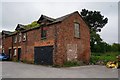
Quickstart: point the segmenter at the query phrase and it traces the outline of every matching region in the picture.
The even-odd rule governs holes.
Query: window
[[[4,47],[2,50],[2,53],[4,53]]]
[[[26,41],[27,37],[26,39],[26,33],[23,33],[23,41]]]
[[[21,33],[19,33],[19,42],[21,42],[21,37],[22,39]]]
[[[74,27],[75,35],[76,38],[80,38],[80,24],[78,23],[74,23]]]
[[[46,39],[47,31],[48,30],[44,27],[41,27],[41,39]]]
[[[13,56],[16,56],[17,55],[17,51],[18,50],[14,49],[14,53]]]
[[[15,34],[14,39],[14,43],[17,43],[17,36]]]
[[[2,36],[5,41],[5,34]]]

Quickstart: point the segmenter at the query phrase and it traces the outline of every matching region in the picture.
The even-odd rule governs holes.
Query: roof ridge
[[[56,19],[53,18],[42,14],[41,17],[48,18],[46,19],[54,21]]]
[[[56,18],[54,22],[53,23],[57,22],[62,21],[71,15],[75,13],[80,13],[77,11],[75,11],[73,12],[60,17]]]

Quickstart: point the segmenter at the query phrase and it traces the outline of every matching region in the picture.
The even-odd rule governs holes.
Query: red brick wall
[[[2,38],[0,34],[0,54],[2,51]]]
[[[78,55],[77,59],[80,60],[85,61],[87,63],[89,62],[90,54],[90,37],[89,30],[87,26],[81,18],[78,13],[75,13],[75,14],[66,19],[61,23],[60,27],[58,27],[58,42],[57,47],[58,47],[56,55],[57,61],[56,59],[56,64],[60,64],[62,65],[67,59],[67,45],[70,44],[72,45],[77,44],[77,57]],[[74,35],[74,21],[78,21],[76,22],[80,23],[80,39],[75,38]]]
[[[2,47],[4,48],[4,52],[7,54],[9,54],[9,48],[12,47],[12,37],[7,37],[4,39],[2,39]]]
[[[54,64],[61,65],[66,61],[68,57],[68,53],[70,53],[69,57],[75,56],[72,53],[78,54],[77,55],[77,60],[81,60],[86,62],[87,63],[89,62],[90,54],[90,37],[89,30],[87,26],[81,18],[77,12],[66,19],[61,23],[59,23],[52,25],[46,26],[47,28],[47,39],[43,40],[41,40],[41,28],[32,30],[26,32],[27,34],[27,41],[21,41],[19,44],[18,40],[16,44],[13,44],[13,47],[16,47],[17,50],[19,46],[20,47],[22,52],[21,53],[21,60],[25,60],[34,62],[34,47],[42,46],[55,45],[55,28],[56,26],[57,34],[57,38],[56,36],[57,41],[56,46],[57,44],[56,50],[55,49],[53,50],[57,52],[53,52],[53,60]],[[74,21],[78,21],[76,22],[80,23],[80,39],[74,37]],[[8,49],[12,44],[12,37],[7,37],[4,42],[4,44],[5,52],[8,53]],[[72,52],[68,52],[69,50],[68,48],[72,49]],[[18,54],[15,58],[17,59]],[[18,53],[18,50],[17,51]],[[75,52],[76,50],[76,53]]]
[[[22,53],[22,60],[25,60],[26,58],[26,60],[34,62],[34,47],[46,46],[50,45],[54,45],[54,27],[53,26],[49,26],[48,28],[47,26],[47,39],[43,40],[41,40],[41,28],[33,30],[26,32],[27,34],[27,41],[21,43]]]

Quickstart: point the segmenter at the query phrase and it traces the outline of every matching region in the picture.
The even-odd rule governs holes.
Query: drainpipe
[[[25,32],[26,37],[25,46],[25,60],[26,62],[28,58],[26,57],[27,51],[27,39],[28,41],[27,36],[27,32]]]
[[[57,52],[57,37],[58,39],[57,28],[55,24],[54,28],[55,32],[54,33],[54,40],[55,38],[54,43],[54,56],[53,54],[54,58],[53,56],[53,62],[56,62],[56,60],[55,56]]]
[[[13,42],[14,44],[13,40],[14,42],[13,38],[14,39],[12,35],[12,40],[11,51],[12,53],[11,58],[13,61],[13,54],[14,52],[13,47]]]

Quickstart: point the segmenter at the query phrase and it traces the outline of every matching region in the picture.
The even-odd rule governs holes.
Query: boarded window
[[[76,38],[80,38],[80,24],[78,23],[74,23],[74,27],[75,35]]]
[[[14,40],[13,38],[15,44],[16,42],[17,44],[17,36],[14,36]]]
[[[46,39],[47,32],[47,28],[46,27],[42,27],[41,30],[41,39]]]
[[[20,32],[19,35],[19,42],[21,42],[22,36]]]
[[[23,33],[23,41],[26,41],[27,37],[27,34],[25,33]]]
[[[67,44],[67,59],[68,61],[77,60],[77,44]]]

